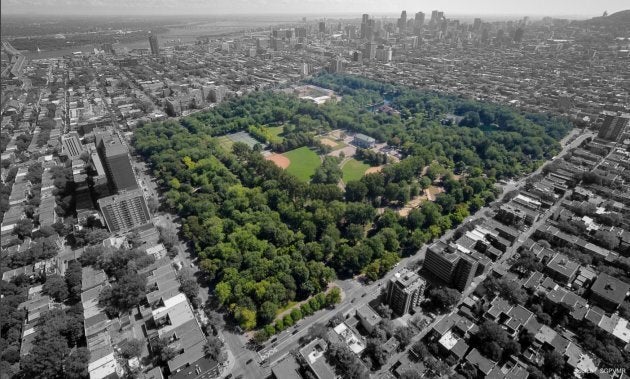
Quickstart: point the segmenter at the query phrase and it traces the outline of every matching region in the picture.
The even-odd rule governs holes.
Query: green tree
[[[278,306],[274,303],[269,301],[265,301],[261,306],[257,314],[261,324],[268,324],[274,320],[278,310]]]
[[[61,302],[67,299],[69,293],[67,285],[65,279],[59,275],[54,274],[48,277],[47,277],[42,289],[44,294],[46,294],[50,296],[58,302]]]

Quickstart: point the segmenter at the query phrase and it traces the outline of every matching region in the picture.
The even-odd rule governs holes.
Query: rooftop
[[[591,291],[595,294],[607,300],[616,304],[621,304],[629,291],[630,291],[630,284],[627,284],[605,273],[600,273],[591,287]]]

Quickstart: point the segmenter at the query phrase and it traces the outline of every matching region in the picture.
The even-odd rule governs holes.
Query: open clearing
[[[276,126],[272,127],[266,127],[266,129],[270,134],[272,137],[269,142],[276,143],[282,143],[284,139],[281,135],[284,131],[284,126]]]
[[[347,146],[347,144],[340,140],[336,140],[329,138],[322,138],[318,141],[323,144],[330,147],[334,150],[342,149],[343,148]]]
[[[231,139],[224,135],[224,136],[217,137],[218,140],[221,147],[228,151],[231,151],[234,143]]]
[[[307,147],[302,147],[282,154],[289,159],[290,163],[287,169],[288,172],[294,175],[300,180],[308,182],[317,169],[321,164],[320,157],[313,151]]]
[[[406,217],[411,211],[412,210],[419,207],[423,202],[427,200],[427,196],[424,194],[422,195],[416,196],[409,201],[405,206],[398,211],[398,214],[403,217]]]
[[[369,174],[381,172],[384,166],[377,166],[375,167],[371,167],[366,170],[365,174]]]
[[[291,163],[291,161],[286,156],[279,154],[272,154],[265,157],[265,159],[271,161],[279,167],[283,169],[286,169]]]
[[[347,183],[354,180],[359,180],[365,173],[370,167],[370,166],[364,163],[354,159],[349,159],[351,160],[346,161],[342,168],[343,176],[343,182]]]

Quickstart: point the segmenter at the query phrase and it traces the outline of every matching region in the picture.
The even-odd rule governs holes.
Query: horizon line
[[[10,16],[31,17],[48,17],[52,16],[63,17],[75,17],[79,16],[98,17],[136,17],[140,16],[149,17],[177,17],[181,16],[201,18],[211,16],[223,17],[238,16],[242,17],[257,16],[294,16],[298,17],[313,16],[350,16],[355,15],[359,19],[362,14],[366,14],[383,16],[387,15],[398,16],[398,11],[377,12],[363,11],[356,12],[352,11],[328,12],[323,13],[315,12],[266,12],[248,13],[218,12],[205,14],[195,13],[173,13],[169,14],[157,13],[111,13],[107,12],[100,14],[96,14],[87,12],[71,13],[66,12],[60,13],[46,13],[30,14],[19,12],[7,12],[6,10],[1,12],[0,17]],[[452,12],[452,16],[497,16],[506,17],[510,16],[529,17],[601,17],[603,12],[595,14],[591,13],[536,13],[518,12],[514,13],[506,12],[487,13],[469,12]],[[625,11],[630,9],[625,9],[607,14],[608,16],[620,12]],[[446,13],[452,11],[447,11],[439,10]]]

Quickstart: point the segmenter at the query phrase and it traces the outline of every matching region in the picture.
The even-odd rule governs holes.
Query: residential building
[[[96,144],[98,152],[105,169],[109,186],[113,194],[114,193],[125,190],[133,190],[138,188],[134,172],[131,163],[127,148],[122,142],[118,136],[107,133],[101,133],[96,135]]]
[[[423,298],[423,293],[426,283],[417,273],[404,269],[395,274],[390,280],[387,285],[386,294],[386,302],[395,314],[400,315],[404,315],[411,312],[414,308],[418,306]]]
[[[370,333],[374,330],[377,325],[381,322],[382,318],[373,310],[369,304],[365,304],[356,310],[356,315],[360,322],[363,327]]]
[[[624,301],[630,290],[630,284],[625,283],[620,280],[605,273],[600,273],[590,289],[590,299],[603,308],[604,310],[612,312],[616,310],[620,304]]]
[[[76,131],[72,131],[72,132],[62,135],[61,140],[63,148],[63,153],[67,155],[69,159],[72,159],[80,157],[84,150],[83,146]]]
[[[98,204],[109,230],[113,233],[123,232],[145,224],[149,222],[151,217],[142,192],[140,189],[130,191],[126,191],[110,196],[98,200]]]
[[[321,338],[317,338],[299,350],[299,354],[304,360],[317,379],[335,379],[336,377],[333,369],[326,361],[324,354],[328,346],[326,342]]]

